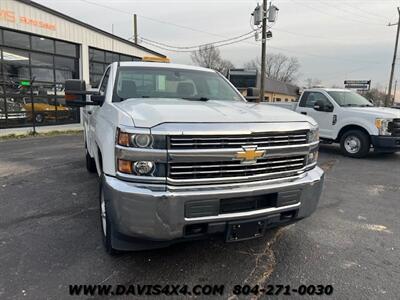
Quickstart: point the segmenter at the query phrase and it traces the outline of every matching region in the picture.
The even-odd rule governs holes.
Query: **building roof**
[[[283,94],[293,96],[298,96],[299,94],[299,87],[298,87],[294,85],[270,78],[265,78],[264,85],[265,83],[265,91],[275,93]]]
[[[264,83],[264,87],[265,91],[278,94],[283,94],[297,97],[299,94],[299,87],[295,85],[287,83],[274,79],[266,77]],[[257,87],[260,87],[260,73],[255,69],[229,69],[229,75],[235,75],[254,76],[257,80]]]
[[[161,57],[167,57],[162,54],[143,46],[139,45],[135,43],[120,37],[98,28],[89,24],[88,24],[57,11],[33,1],[29,0],[16,0],[18,1],[31,6],[39,9],[66,20],[102,34],[111,38],[127,44],[138,48]]]

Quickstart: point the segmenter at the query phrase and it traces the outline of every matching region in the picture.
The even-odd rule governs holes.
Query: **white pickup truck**
[[[330,143],[336,142],[340,144],[342,153],[348,156],[360,158],[365,157],[372,147],[377,152],[393,153],[400,150],[400,110],[391,108],[377,107],[360,95],[352,91],[344,89],[324,88],[314,88],[303,91],[301,96],[299,102],[291,104],[281,103],[287,108],[292,109],[299,113],[310,116],[318,123],[320,130],[320,137],[322,141]]]
[[[84,81],[70,80],[65,83],[67,105],[84,107],[83,118],[87,169],[98,174],[100,179],[99,206],[103,239],[106,250],[110,253],[120,250],[139,250],[166,246],[172,243],[205,237],[214,234],[222,234],[228,242],[244,240],[262,236],[266,229],[295,222],[312,214],[317,207],[324,180],[324,172],[317,166],[318,148],[318,127],[314,119],[277,107],[271,107],[247,102],[239,92],[220,74],[212,70],[190,66],[158,63],[134,62],[111,63],[106,70],[98,90],[88,92]]]

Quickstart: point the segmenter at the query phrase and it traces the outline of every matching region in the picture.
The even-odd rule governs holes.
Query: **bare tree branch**
[[[266,60],[266,75],[267,77],[290,83],[296,81],[300,67],[300,63],[296,57],[289,57],[281,53],[268,53]],[[244,67],[250,69],[256,69],[260,70],[261,66],[260,58],[256,58],[244,64]]]
[[[213,69],[221,73],[226,76],[229,70],[234,67],[233,63],[228,60],[226,60],[221,57],[220,50],[210,43],[209,45],[205,45],[200,47],[198,51],[193,51],[191,54],[191,58],[193,62],[197,65],[204,67]]]

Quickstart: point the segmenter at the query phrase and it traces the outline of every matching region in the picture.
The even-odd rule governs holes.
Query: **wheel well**
[[[340,130],[340,131],[336,140],[337,142],[341,142],[340,141],[344,133],[351,130],[358,130],[364,132],[369,138],[370,136],[370,135],[368,131],[364,128],[360,126],[356,125],[348,125],[344,127]]]
[[[100,174],[103,173],[103,166],[102,155],[99,147],[97,147],[98,151],[98,156],[99,168]]]

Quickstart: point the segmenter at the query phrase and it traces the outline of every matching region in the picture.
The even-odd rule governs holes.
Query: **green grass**
[[[76,135],[80,134],[84,131],[82,130],[53,130],[55,131],[43,132],[39,132],[33,133],[35,132],[31,131],[24,133],[16,134],[14,133],[6,135],[0,136],[0,140],[20,139],[30,137],[47,137],[63,135]]]

